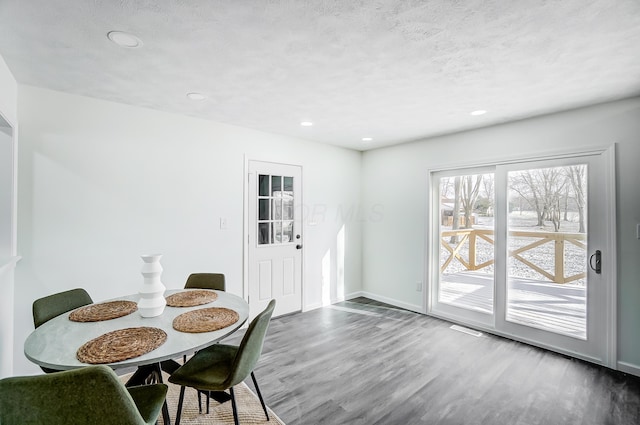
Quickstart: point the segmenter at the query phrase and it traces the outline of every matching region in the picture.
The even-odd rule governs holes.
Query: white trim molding
[[[322,303],[315,303],[311,304],[303,304],[302,308],[302,312],[305,312],[321,308],[323,307]]]
[[[0,320],[0,378],[13,375],[14,365],[14,270],[17,262],[22,258],[18,256],[11,257],[2,259],[0,263],[0,289],[2,292],[2,297],[0,297],[0,309],[2,312],[2,320]]]
[[[617,370],[626,373],[636,376],[640,377],[640,366],[630,363],[621,361],[617,361]]]
[[[608,256],[611,261],[612,266],[608,272],[610,279],[609,291],[607,291],[608,299],[608,317],[606,318],[607,336],[607,357],[605,365],[613,369],[619,366],[617,348],[618,340],[617,336],[618,330],[618,276],[617,235],[617,224],[616,217],[617,203],[616,193],[617,189],[616,174],[616,146],[615,142],[602,152],[606,168],[604,172],[607,176],[607,181],[609,185],[604,195],[604,204],[608,206],[605,212],[607,214],[606,221],[608,228],[606,245],[609,252]]]
[[[7,269],[13,269],[21,259],[23,257],[19,256],[12,256],[7,259],[3,259],[0,263],[0,273],[4,273]]]

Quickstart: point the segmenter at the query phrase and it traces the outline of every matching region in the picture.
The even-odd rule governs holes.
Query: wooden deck
[[[583,339],[586,339],[586,291],[585,287],[575,285],[561,284],[525,279],[513,280],[507,296],[508,300],[507,320],[533,327]],[[482,312],[491,313],[493,301],[493,275],[485,273],[466,271],[442,276],[440,295],[440,302]]]

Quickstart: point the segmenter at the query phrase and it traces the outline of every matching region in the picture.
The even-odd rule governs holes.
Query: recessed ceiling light
[[[110,40],[116,44],[122,47],[131,48],[137,48],[142,46],[143,42],[137,37],[131,34],[125,32],[119,31],[112,31],[107,34],[107,36]]]
[[[207,98],[204,94],[196,92],[191,92],[186,95],[188,99],[196,101],[202,101],[206,99]]]
[[[309,121],[304,121],[300,122],[300,125],[303,126],[308,127],[313,126],[313,123]]]
[[[485,110],[477,110],[470,113],[473,116],[477,116],[486,114],[488,112]]]
[[[364,142],[369,142],[373,140],[373,138],[369,137],[363,137],[362,140]]]

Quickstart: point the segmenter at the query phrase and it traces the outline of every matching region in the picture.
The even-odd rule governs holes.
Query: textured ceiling
[[[181,114],[363,150],[640,94],[640,0],[364,0],[360,1],[338,0],[163,0],[0,0],[0,52],[19,83]],[[105,35],[112,30],[128,31],[144,41],[143,48],[125,49],[110,42]],[[192,91],[206,93],[208,100],[195,103],[184,96]],[[471,110],[486,109],[484,116],[470,116]],[[300,127],[302,119],[315,122],[313,127]],[[361,142],[364,136],[373,137],[373,142]]]

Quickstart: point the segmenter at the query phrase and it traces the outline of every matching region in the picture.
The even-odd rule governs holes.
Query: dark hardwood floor
[[[451,323],[361,298],[329,307],[272,319],[261,358],[255,372],[267,403],[287,425],[306,424],[489,424],[493,425],[572,424],[607,425],[640,424],[640,379],[541,349],[492,335],[473,336],[450,329]],[[240,334],[230,341],[239,343]]]

